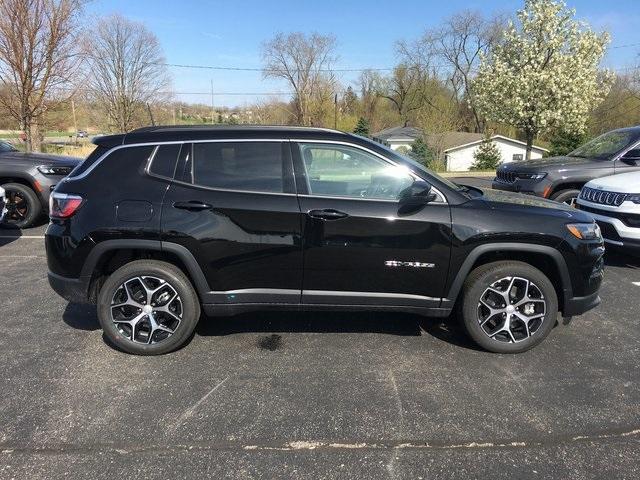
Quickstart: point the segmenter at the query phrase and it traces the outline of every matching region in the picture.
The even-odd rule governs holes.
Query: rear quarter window
[[[159,176],[164,178],[173,179],[175,172],[176,165],[181,146],[180,144],[171,144],[167,145],[162,145],[158,146],[153,155],[149,169],[149,173],[153,175]]]
[[[72,178],[79,176],[85,172],[98,160],[111,149],[109,147],[98,145],[87,157],[84,161],[78,164],[71,172],[68,177]]]

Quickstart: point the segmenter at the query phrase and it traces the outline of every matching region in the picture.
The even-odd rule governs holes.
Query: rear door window
[[[193,144],[192,157],[185,165],[191,168],[192,184],[217,189],[278,193],[285,192],[286,174],[285,161],[282,142],[205,142]]]

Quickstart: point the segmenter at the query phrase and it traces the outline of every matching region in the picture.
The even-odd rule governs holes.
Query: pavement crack
[[[232,451],[277,451],[281,452],[322,450],[327,451],[358,450],[387,450],[391,451],[406,450],[445,450],[468,449],[472,450],[491,449],[517,449],[555,446],[561,444],[584,443],[618,439],[640,437],[640,427],[632,430],[588,435],[580,435],[546,438],[538,440],[524,441],[475,441],[456,443],[434,442],[418,440],[412,441],[338,441],[298,440],[286,442],[268,442],[248,444],[237,442],[196,442],[184,444],[176,443],[155,445],[144,442],[139,444],[119,444],[99,443],[86,445],[80,444],[50,444],[39,446],[13,444],[9,442],[0,443],[0,455],[39,454],[59,455],[72,454],[83,455],[101,453],[113,453],[121,455],[147,453],[153,454],[182,452],[227,450]]]

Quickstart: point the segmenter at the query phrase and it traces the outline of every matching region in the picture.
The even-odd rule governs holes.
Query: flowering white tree
[[[524,8],[517,13],[517,22],[511,22],[504,33],[502,40],[495,45],[489,55],[483,58],[474,85],[477,107],[489,120],[509,124],[521,130],[526,136],[527,143],[526,158],[529,159],[534,138],[539,134],[558,128],[568,131],[582,132],[585,128],[589,112],[600,103],[611,87],[614,77],[612,72],[598,68],[610,40],[607,32],[599,34],[594,32],[585,24],[574,20],[575,11],[567,8],[563,1],[545,0],[525,0]]]

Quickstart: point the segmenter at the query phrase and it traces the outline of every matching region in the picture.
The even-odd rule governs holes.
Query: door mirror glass
[[[620,159],[626,163],[633,164],[637,164],[640,160],[640,148],[638,148],[627,151]]]

